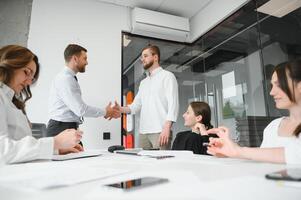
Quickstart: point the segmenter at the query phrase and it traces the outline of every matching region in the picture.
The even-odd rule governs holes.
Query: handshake
[[[115,105],[113,107],[111,101],[106,107],[106,116],[105,114],[104,118],[110,120],[113,118],[116,119],[121,117],[121,108],[119,104],[115,101]]]

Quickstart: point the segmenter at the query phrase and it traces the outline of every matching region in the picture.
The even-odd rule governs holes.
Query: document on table
[[[123,154],[132,155],[136,155],[137,156],[140,151],[141,153],[142,149],[143,148],[134,148],[130,149],[120,150],[115,150],[114,153]]]
[[[58,162],[50,162],[46,164],[31,165],[32,167],[23,170],[22,169],[23,173],[21,173],[19,168],[16,174],[14,170],[6,174],[1,174],[0,185],[7,187],[17,188],[22,190],[38,190],[51,189],[73,185],[86,182],[99,180],[111,177],[129,172],[129,170],[124,170],[108,168],[102,168],[95,166],[83,166],[59,165],[55,164]],[[24,174],[24,170],[27,172]]]
[[[85,151],[77,153],[71,153],[64,155],[53,155],[52,160],[57,161],[69,160],[74,159],[85,158],[90,157],[99,156],[102,154],[98,151],[91,151],[87,150],[89,151]]]
[[[165,156],[180,157],[186,157],[193,156],[193,152],[192,151],[188,151],[182,150],[184,151],[167,150],[157,150],[159,151],[153,150],[143,150],[138,153],[138,155],[142,156],[159,157]]]

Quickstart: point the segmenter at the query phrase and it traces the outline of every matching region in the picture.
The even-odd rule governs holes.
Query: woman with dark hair
[[[30,128],[30,124],[27,118],[25,110],[25,102],[31,98],[32,96],[30,89],[30,85],[34,83],[38,78],[39,72],[39,65],[37,56],[32,53],[29,49],[16,45],[8,45],[0,49],[0,111],[1,115],[0,120],[0,163],[12,163],[29,161],[37,159],[51,159],[53,154],[61,150],[66,153],[80,151],[82,150],[78,143],[81,138],[81,132],[71,129],[64,131],[55,137],[36,139],[32,137],[32,133]]]
[[[260,148],[255,148],[241,147],[232,141],[229,136],[229,129],[225,127],[221,127],[207,131],[210,133],[216,133],[220,138],[210,138],[210,147],[208,147],[208,153],[213,155],[247,159],[261,161],[277,163],[296,164],[301,164],[301,138],[300,134],[301,130],[301,60],[296,60],[291,62],[283,63],[275,67],[271,80],[272,88],[269,94],[274,98],[277,109],[287,109],[289,112],[289,116],[273,120],[264,130],[263,141]]]
[[[207,148],[204,144],[209,142],[209,137],[207,133],[208,129],[212,128],[211,122],[211,112],[210,108],[208,104],[204,102],[191,102],[188,107],[186,112],[183,114],[184,122],[185,126],[190,128],[192,130],[178,133],[174,141],[172,146],[172,150],[188,150],[193,151],[194,154],[206,154]]]

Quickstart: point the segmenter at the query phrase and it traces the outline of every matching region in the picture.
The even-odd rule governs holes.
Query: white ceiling
[[[138,7],[151,10],[165,13],[183,17],[190,18],[192,17],[200,11],[209,4],[209,3],[214,0],[97,0],[99,1],[112,4],[129,7],[134,8],[134,7]]]

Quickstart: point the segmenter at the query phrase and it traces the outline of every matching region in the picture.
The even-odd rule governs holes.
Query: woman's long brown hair
[[[38,78],[39,74],[39,66],[38,57],[34,54],[28,49],[24,47],[16,45],[7,45],[9,46],[5,46],[0,49],[0,81],[4,83],[5,84],[9,84],[10,82],[13,78],[15,70],[20,69],[26,67],[32,60],[35,62],[37,69],[36,67],[36,72],[34,76],[34,80],[35,82]],[[25,115],[25,102],[31,98],[32,96],[30,88],[30,86],[27,86],[22,90],[20,94],[17,94],[14,96],[12,101],[17,108],[21,110]]]

